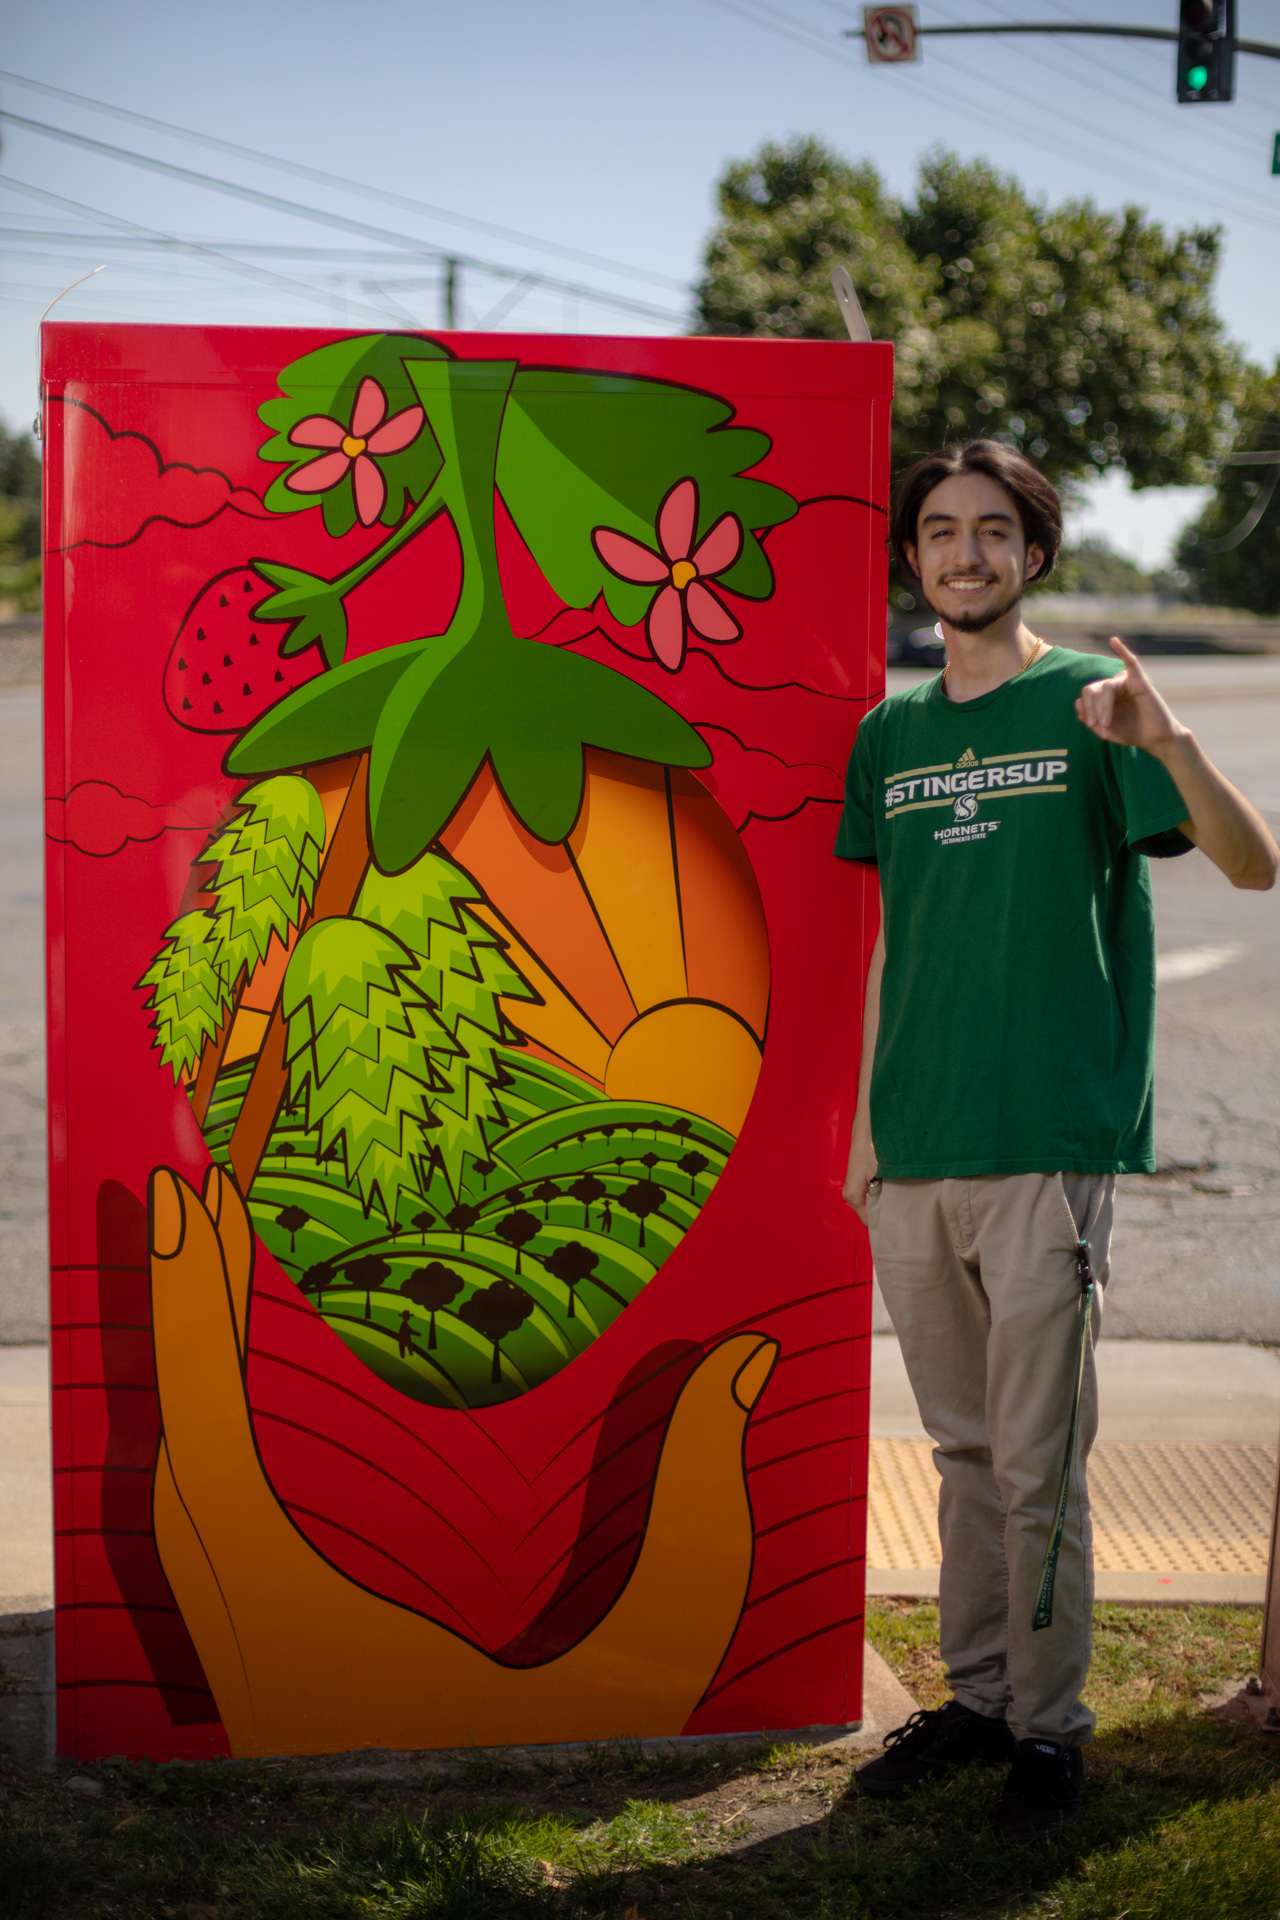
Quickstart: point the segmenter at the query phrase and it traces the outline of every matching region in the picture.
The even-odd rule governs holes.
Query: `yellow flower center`
[[[673,564],[671,570],[671,577],[672,583],[677,590],[684,590],[697,576],[697,568],[690,560],[680,560]]]
[[[350,460],[365,452],[367,443],[365,439],[348,435],[343,438],[341,445],[341,450]]]

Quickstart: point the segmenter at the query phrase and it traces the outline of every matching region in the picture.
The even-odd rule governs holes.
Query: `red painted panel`
[[[839,1198],[875,902],[866,876],[831,857],[844,767],[860,716],[882,693],[890,349],[829,344],[63,326],[46,328],[46,721],[54,1437],[60,1752],[168,1755],[470,1739],[468,1721],[438,1717],[456,1670],[484,1739],[834,1724],[859,1713],[870,1272],[864,1236]],[[657,1610],[624,1630],[649,1692],[608,1706],[613,1641],[633,1595],[655,1592]],[[211,1163],[235,1166],[256,1233],[246,1360],[238,1325],[250,1279],[230,1186],[196,1198]],[[189,1182],[177,1249],[165,1245],[163,1170],[149,1255],[148,1182],[166,1167]],[[253,918],[273,939],[271,967],[234,942]],[[605,849],[571,832],[583,790]],[[702,1666],[681,1680],[670,1647]]]

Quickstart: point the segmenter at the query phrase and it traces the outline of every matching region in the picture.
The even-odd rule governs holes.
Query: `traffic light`
[[[1179,103],[1226,102],[1233,98],[1235,38],[1235,0],[1180,0],[1177,64],[1177,99]]]

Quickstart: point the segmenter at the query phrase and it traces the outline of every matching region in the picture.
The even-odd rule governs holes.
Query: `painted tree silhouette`
[[[452,1269],[439,1262],[432,1262],[426,1266],[415,1270],[401,1286],[400,1292],[430,1314],[428,1348],[435,1349],[437,1345],[436,1314],[455,1299],[465,1284],[462,1276]]]
[[[518,1329],[533,1311],[534,1301],[528,1293],[512,1281],[499,1280],[486,1287],[476,1289],[458,1310],[459,1317],[493,1344],[491,1385],[501,1385],[501,1340]]]
[[[669,1130],[679,1135],[687,1137],[692,1130],[692,1122],[688,1117],[683,1116],[673,1119],[668,1123]]]
[[[521,1249],[539,1234],[540,1227],[535,1214],[523,1209],[518,1209],[503,1218],[495,1228],[496,1234],[514,1248],[516,1256],[516,1274],[520,1273]]]
[[[680,1169],[689,1175],[691,1196],[696,1196],[696,1177],[706,1170],[710,1164],[706,1156],[697,1151],[691,1151],[683,1156],[679,1162]]]
[[[661,1185],[651,1179],[644,1179],[628,1187],[619,1198],[619,1204],[626,1210],[636,1216],[639,1222],[639,1245],[642,1250],[645,1245],[645,1219],[652,1214],[659,1214],[665,1197],[665,1191]]]
[[[582,1281],[590,1277],[598,1263],[599,1255],[579,1242],[569,1241],[556,1248],[550,1257],[543,1262],[548,1271],[565,1284],[569,1293],[568,1318],[575,1318],[575,1288]]]
[[[467,1232],[473,1230],[480,1218],[481,1207],[460,1201],[443,1216],[445,1225],[460,1235],[460,1250],[465,1252],[465,1239]]]
[[[541,1201],[544,1205],[544,1219],[549,1220],[549,1207],[552,1200],[560,1197],[560,1189],[556,1183],[549,1179],[544,1179],[532,1192],[529,1198]]]
[[[348,1264],[345,1271],[347,1280],[366,1293],[364,1318],[371,1321],[371,1291],[380,1288],[390,1275],[391,1269],[387,1261],[378,1256],[366,1255]]]
[[[292,1204],[283,1208],[276,1216],[276,1225],[290,1234],[291,1252],[296,1251],[296,1233],[309,1222],[311,1217],[305,1209],[297,1205]]]
[[[641,1157],[641,1164],[651,1171],[660,1164],[660,1156],[652,1152],[650,1152]]]
[[[331,1262],[319,1262],[308,1267],[302,1276],[299,1284],[303,1292],[315,1292],[317,1311],[323,1311],[323,1293],[335,1284],[337,1277],[336,1269]]]
[[[415,1213],[411,1218],[410,1224],[420,1232],[425,1235],[434,1223],[435,1216],[430,1210],[424,1209]]]
[[[568,1189],[569,1194],[584,1205],[584,1230],[590,1226],[590,1208],[593,1203],[603,1197],[607,1190],[604,1184],[595,1174],[588,1172],[579,1177]]]

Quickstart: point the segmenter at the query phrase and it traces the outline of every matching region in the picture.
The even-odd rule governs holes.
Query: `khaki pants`
[[[1095,1717],[1080,1701],[1091,1655],[1093,1575],[1086,1461],[1098,1425],[1094,1354],[1108,1263],[1114,1181],[1112,1176],[1022,1174],[966,1178],[893,1180],[872,1184],[867,1211],[877,1274],[941,1478],[939,1502],[941,1651],[955,1698],[984,1716],[1006,1715],[1015,1737],[1082,1743],[1091,1737]],[[1087,1236],[1097,1287],[1083,1389],[1074,1474],[1056,1581],[1052,1625],[1035,1633],[1030,1629],[1060,1481],[1078,1355],[1081,1295],[1075,1245],[1078,1229]]]

